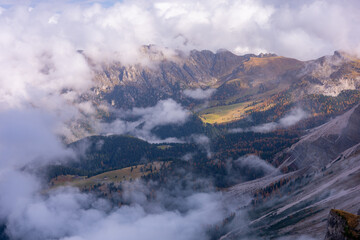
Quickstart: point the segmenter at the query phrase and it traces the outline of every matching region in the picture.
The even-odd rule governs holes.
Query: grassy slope
[[[140,178],[140,177],[148,175],[148,174],[157,172],[161,168],[162,164],[168,165],[170,162],[152,162],[154,163],[145,165],[143,164],[111,171],[106,172],[87,178],[86,176],[64,175],[54,178],[49,182],[54,187],[67,185],[80,188],[81,189],[88,188],[92,186],[97,184],[108,183],[119,183],[123,181],[128,181]],[[152,171],[150,170],[150,166],[152,167]]]
[[[210,108],[203,111],[199,113],[200,118],[203,122],[211,124],[222,124],[231,122],[246,118],[251,111],[256,108],[261,109],[257,111],[264,111],[269,109],[275,105],[273,104],[265,104],[262,102],[250,101],[236,104],[214,107]]]
[[[257,112],[266,111],[275,105],[267,102],[268,99],[275,95],[287,90],[290,86],[289,81],[283,81],[279,84],[277,80],[280,76],[290,70],[295,70],[302,66],[301,62],[296,60],[277,56],[264,58],[251,57],[250,60],[244,63],[244,72],[239,74],[238,78],[232,79],[224,83],[219,89],[224,97],[221,101],[219,100],[211,101],[209,106],[214,106],[204,110],[199,113],[199,116],[203,122],[211,124],[224,124],[246,118],[252,111]],[[236,95],[224,96],[231,91],[235,91]]]

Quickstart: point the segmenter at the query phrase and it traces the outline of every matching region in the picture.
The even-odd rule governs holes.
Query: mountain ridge
[[[307,61],[301,61],[272,54],[250,54],[239,56],[224,50],[216,53],[206,50],[199,51],[193,50],[187,56],[179,52],[176,58],[165,56],[159,60],[153,60],[148,64],[123,65],[119,63],[113,63],[103,64],[100,70],[96,71],[94,82],[100,86],[94,89],[95,94],[92,98],[96,101],[103,101],[115,108],[128,109],[135,107],[145,107],[154,106],[158,101],[171,98],[188,108],[196,112],[201,109],[198,114],[203,122],[214,124],[226,124],[246,118],[250,112],[261,112],[273,107],[282,100],[282,105],[301,103],[311,96],[328,96],[337,97],[343,90],[360,90],[360,60],[347,54],[337,51],[331,56],[325,56],[318,59]],[[201,99],[193,99],[183,92],[190,89],[214,89],[213,94]],[[225,106],[232,111],[228,112],[220,109]],[[148,53],[155,46],[148,46]],[[270,98],[273,103],[269,102]]]

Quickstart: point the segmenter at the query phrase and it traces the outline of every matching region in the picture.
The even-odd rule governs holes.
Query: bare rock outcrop
[[[332,209],[329,214],[328,219],[327,232],[325,238],[325,240],[341,240],[360,239],[360,223],[359,221],[360,217],[359,215],[355,215],[344,211],[335,209]]]

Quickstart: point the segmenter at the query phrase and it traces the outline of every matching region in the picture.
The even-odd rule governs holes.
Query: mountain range
[[[268,54],[238,56],[228,51],[224,50],[215,53],[208,51],[192,51],[187,55],[180,52],[176,55],[167,57],[154,46],[145,46],[143,55],[152,60],[148,63],[131,65],[124,65],[120,63],[104,64],[95,76],[95,80],[100,85],[94,91],[99,95],[100,99],[104,99],[110,104],[118,108],[146,107],[155,105],[158,101],[171,98],[195,110],[200,97],[192,97],[186,94],[186,90],[200,88],[204,90],[209,89],[217,89],[208,96],[208,104],[199,114],[203,122],[216,123],[226,123],[238,120],[246,117],[248,112],[268,109],[282,100],[285,105],[300,101],[305,101],[307,96],[320,95],[335,97],[345,90],[355,90],[359,88],[360,63],[358,59],[343,52],[335,51],[333,56],[326,56],[312,61],[304,61]],[[227,115],[225,110],[217,109],[222,106],[227,106]],[[218,112],[220,117],[216,116]]]
[[[80,162],[50,168],[48,177],[53,180],[66,175],[90,177],[113,170],[136,166],[145,162],[172,162],[169,166],[142,176],[144,178],[164,181],[168,176],[180,174],[173,169],[182,168],[213,179],[215,186],[223,191],[226,197],[237,204],[236,214],[246,209],[249,222],[247,230],[233,222],[231,228],[222,226],[225,230],[214,239],[239,239],[250,236],[267,239],[294,236],[308,235],[317,239],[325,236],[328,215],[331,208],[337,208],[352,212],[358,212],[360,199],[359,177],[360,167],[360,59],[343,52],[335,51],[333,55],[309,61],[304,61],[268,54],[238,56],[226,50],[216,52],[194,50],[187,54],[178,52],[167,55],[156,47],[150,45],[142,48],[143,54],[148,61],[132,65],[123,65],[118,62],[104,64],[97,68],[95,77],[96,87],[84,99],[90,100],[96,105],[106,104],[109,110],[98,110],[98,118],[106,123],[116,122],[120,111],[127,112],[127,116],[120,115],[126,126],[134,124],[134,128],[125,133],[142,139],[126,136],[119,136],[111,132],[101,136],[86,137],[68,146],[78,152],[85,145],[89,148],[80,158]],[[153,111],[157,104],[170,99],[180,105],[191,117],[184,122],[171,121],[150,127],[146,125],[149,119],[133,113]],[[149,134],[157,137],[155,142],[149,143],[144,141]],[[98,184],[105,186],[116,180],[105,180]],[[251,202],[243,203],[243,196],[250,196]],[[98,135],[90,126],[89,135]],[[104,190],[107,196],[112,196],[111,189]],[[142,136],[134,134],[141,132]]]

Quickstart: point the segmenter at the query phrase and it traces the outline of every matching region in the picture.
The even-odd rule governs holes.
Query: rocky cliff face
[[[343,52],[335,51],[334,54],[335,55],[322,57],[316,60],[308,62],[305,72],[307,71],[302,80],[311,78],[312,85],[305,89],[311,94],[319,94],[319,93],[330,96],[334,96],[338,95],[342,91],[348,89],[358,89],[360,85],[360,76],[359,71],[360,63],[358,59]]]
[[[96,72],[95,80],[99,86],[97,92],[99,96],[115,106],[123,108],[154,106],[158,100],[172,98],[186,104],[190,102],[181,92],[186,89],[200,88],[204,89],[209,87],[218,89],[211,100],[228,102],[230,98],[234,102],[240,102],[250,97],[258,100],[286,90],[292,92],[295,99],[307,94],[322,94],[334,96],[347,89],[358,89],[360,85],[360,61],[343,53],[335,52],[333,56],[324,57],[312,61],[304,62],[294,59],[267,54],[238,56],[226,50],[215,53],[206,50],[202,51],[193,50],[187,55],[179,52],[174,56],[167,56],[153,46],[146,46],[144,52],[146,62],[141,64],[125,65],[118,63],[104,63],[101,69]]]
[[[120,63],[115,63],[103,65],[103,69],[96,75],[95,79],[101,86],[99,90],[103,97],[109,101],[113,101],[114,105],[120,107],[128,107],[139,106],[144,107],[154,105],[157,101],[171,97],[176,100],[182,100],[181,91],[188,88],[204,88],[216,86],[226,79],[233,73],[238,71],[242,63],[247,60],[253,55],[238,56],[228,51],[222,51],[217,53],[213,53],[209,51],[191,51],[188,57],[180,55],[173,58],[165,58],[145,64],[140,64],[124,66]]]
[[[329,214],[327,222],[327,230],[325,238],[325,240],[339,240],[356,239],[360,239],[360,221],[359,223],[360,216],[349,213],[344,211],[333,209],[332,209]]]

